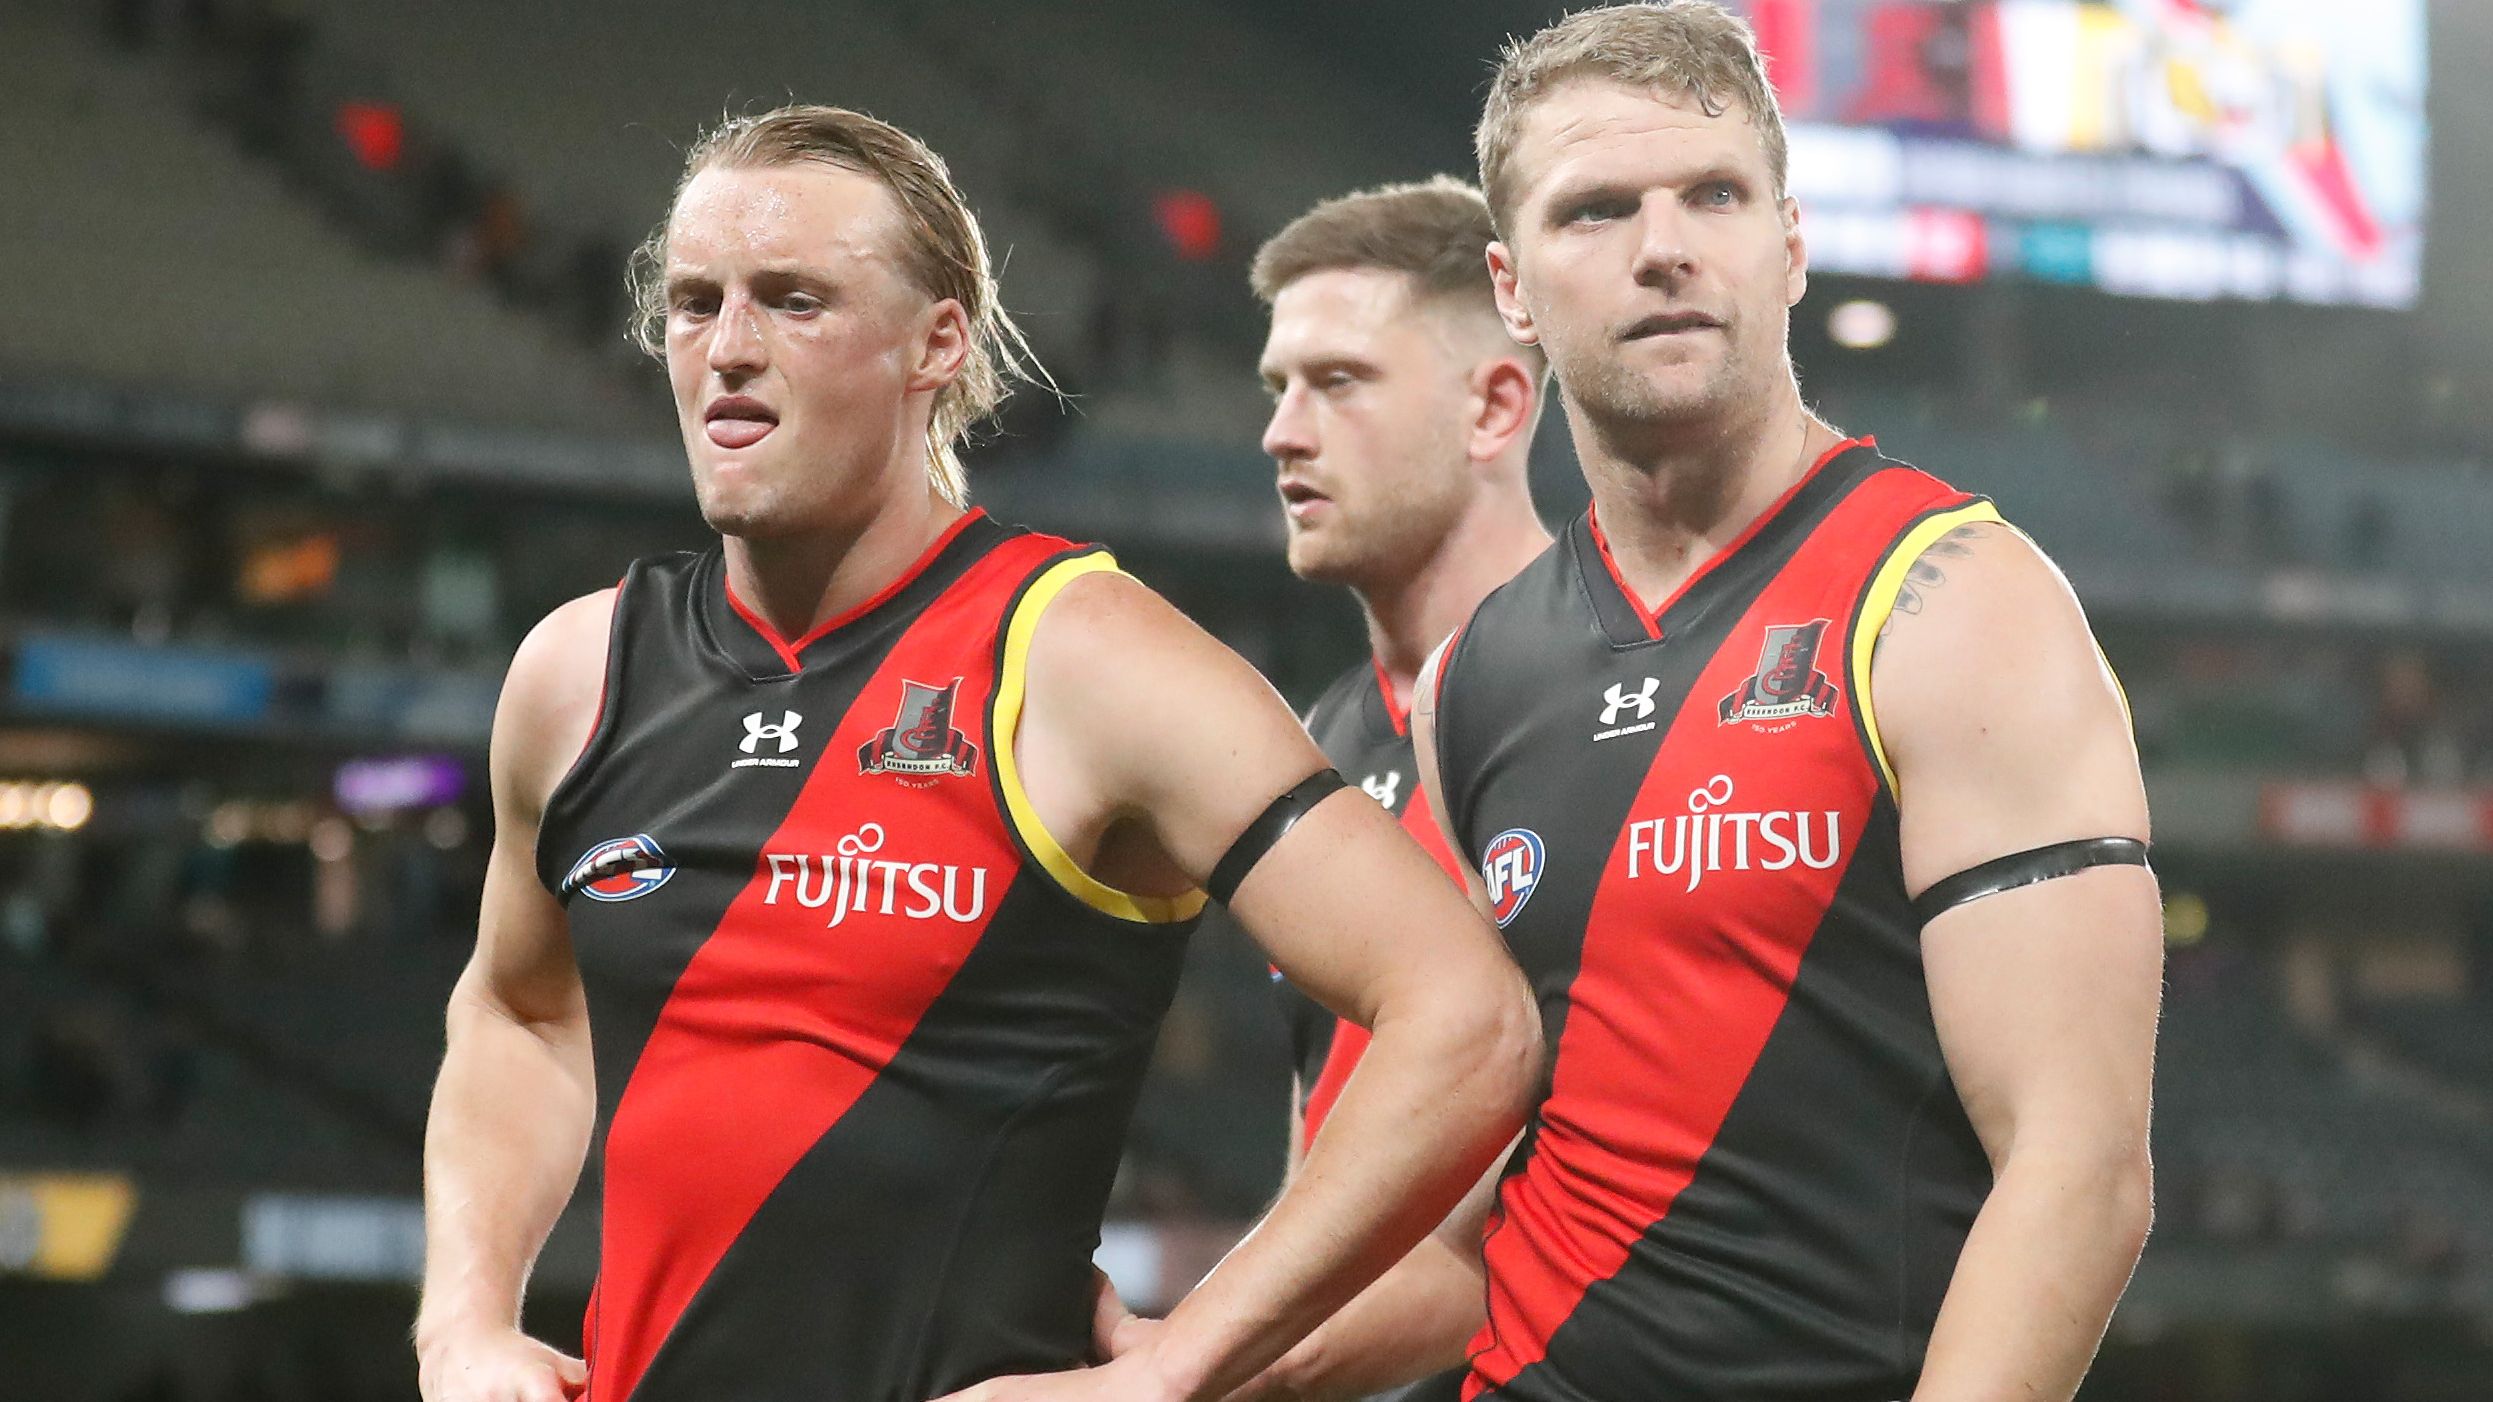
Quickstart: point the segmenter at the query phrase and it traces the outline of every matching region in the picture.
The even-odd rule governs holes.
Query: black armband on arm
[[[1215,899],[1227,905],[1241,882],[1281,837],[1320,802],[1348,784],[1338,772],[1329,766],[1306,778],[1278,797],[1247,825],[1213,869],[1204,889]]]
[[[1933,884],[1911,903],[1917,919],[1924,925],[1941,913],[1965,903],[2013,889],[2065,877],[2099,865],[2148,865],[2146,842],[2126,837],[2099,837],[2044,846],[1988,861]]]

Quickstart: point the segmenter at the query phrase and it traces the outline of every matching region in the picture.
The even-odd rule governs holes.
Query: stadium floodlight
[[[1885,303],[1872,300],[1851,300],[1839,304],[1829,313],[1828,326],[1829,336],[1837,345],[1854,350],[1872,350],[1891,343],[1897,328],[1897,319],[1892,309]]]

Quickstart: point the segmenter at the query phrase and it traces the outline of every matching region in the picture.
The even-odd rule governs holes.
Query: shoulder
[[[2023,638],[2050,652],[2073,644],[2091,654],[2093,645],[2081,607],[2065,576],[2027,535],[1993,516],[1954,523],[1893,559],[1903,570],[1893,609],[1882,627],[1873,675],[1910,672],[1909,663],[1941,661],[1977,643],[2012,644]]]
[[[605,690],[609,641],[619,588],[610,587],[574,599],[553,610],[533,628],[516,650],[504,681],[494,727],[492,764],[496,785],[531,812],[541,804],[584,745],[597,722]]]
[[[2125,703],[2067,578],[2027,536],[2001,521],[1958,524],[1915,552],[1872,655],[1871,682],[1876,732],[1884,741],[1886,760],[1904,788],[1917,765],[1980,769],[2012,760],[2070,754],[2093,737],[2127,744],[2128,720]]]
[[[997,714],[997,746],[1014,745],[1023,783],[1049,831],[1073,835],[1082,853],[1115,823],[1139,822],[1174,870],[1196,879],[1213,868],[1223,849],[1271,798],[1324,764],[1317,748],[1278,694],[1246,662],[1142,584],[1118,572],[1094,569],[1065,580],[1037,615],[1017,615],[1014,631],[1029,630],[1029,646],[1017,665],[1009,647],[999,695],[1020,700],[1019,711]]]
[[[1046,579],[1046,595],[1015,619],[1014,631],[1026,638],[1027,685],[1034,704],[1048,697],[1079,702],[1081,712],[1103,722],[1177,723],[1176,708],[1198,709],[1241,701],[1259,708],[1280,703],[1277,693],[1244,660],[1147,586],[1116,568],[1112,559],[1103,553],[1077,558],[1088,567],[1061,579]]]
[[[1040,571],[1018,621],[1030,639],[1032,668],[1072,666],[1118,671],[1159,660],[1166,651],[1219,645],[1152,589],[1122,571],[1111,556],[1103,551],[1064,557]]]

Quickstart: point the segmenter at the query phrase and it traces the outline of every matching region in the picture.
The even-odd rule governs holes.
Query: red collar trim
[[[968,526],[985,515],[982,508],[972,508],[947,527],[911,564],[872,597],[819,624],[794,640],[786,640],[771,623],[740,598],[722,571],[722,582],[730,609],[770,646],[792,673],[802,670],[801,654],[805,648],[881,606],[924,573],[943,552]]]
[[[1378,692],[1397,736],[1404,737],[1409,734],[1409,709],[1395,704],[1389,678],[1380,660],[1372,656],[1371,661]]]
[[[1723,561],[1735,554],[1772,521],[1829,462],[1855,447],[1875,447],[1875,439],[1867,435],[1843,439],[1826,450],[1797,480],[1767,508],[1758,514],[1735,538],[1699,565],[1658,607],[1647,608],[1618,567],[1594,507],[1588,510],[1591,534],[1603,564],[1618,589],[1636,613],[1649,638],[1660,639],[1659,620]]]

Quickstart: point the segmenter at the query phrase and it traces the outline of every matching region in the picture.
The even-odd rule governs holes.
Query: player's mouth
[[[1620,337],[1621,341],[1633,341],[1680,335],[1701,331],[1721,329],[1723,323],[1716,318],[1694,310],[1654,314],[1632,323]]]
[[[1277,486],[1284,505],[1285,513],[1294,523],[1305,524],[1333,503],[1329,497],[1306,483],[1295,479],[1283,479]]]
[[[714,445],[733,450],[752,446],[770,433],[779,422],[776,413],[757,400],[744,396],[723,396],[709,403],[704,413],[705,433]]]

